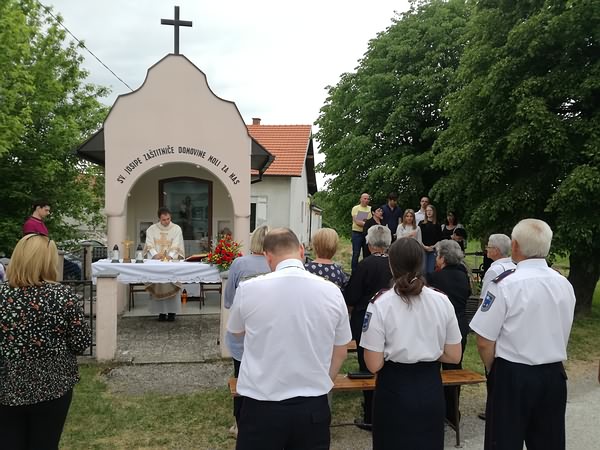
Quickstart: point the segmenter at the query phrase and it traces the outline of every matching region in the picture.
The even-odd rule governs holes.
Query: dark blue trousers
[[[486,409],[485,450],[521,450],[525,441],[528,450],[565,450],[565,416],[567,395],[566,376],[562,362],[533,366],[511,362],[497,357],[488,376],[488,395]]]

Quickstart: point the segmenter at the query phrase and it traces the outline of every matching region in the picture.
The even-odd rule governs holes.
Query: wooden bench
[[[459,408],[458,399],[459,387],[465,385],[472,385],[486,382],[485,376],[470,370],[464,369],[458,370],[447,370],[441,371],[442,382],[445,387],[455,387],[454,392],[456,409],[455,412],[455,417],[459,417]],[[353,391],[374,390],[376,383],[376,377],[368,379],[353,379],[349,378],[344,374],[337,374],[332,391]],[[456,440],[456,446],[460,447],[460,422],[456,423],[447,422],[455,432]],[[237,379],[232,377],[228,383],[230,392],[232,396],[237,396]]]

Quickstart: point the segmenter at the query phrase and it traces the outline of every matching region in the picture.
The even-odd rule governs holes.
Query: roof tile
[[[311,125],[246,125],[251,136],[273,155],[275,159],[264,174],[266,175],[274,175],[301,176],[305,161],[307,151],[311,137]]]

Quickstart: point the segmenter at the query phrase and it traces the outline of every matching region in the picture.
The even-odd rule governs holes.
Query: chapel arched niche
[[[184,235],[186,255],[207,252],[217,235],[225,226],[233,230],[234,218],[234,210],[230,194],[224,184],[212,172],[192,164],[180,163],[171,163],[148,171],[138,179],[128,195],[127,208],[127,236],[135,236],[135,241],[143,244],[145,229],[158,220],[157,213],[159,207],[166,206],[172,211],[172,221],[180,226]]]

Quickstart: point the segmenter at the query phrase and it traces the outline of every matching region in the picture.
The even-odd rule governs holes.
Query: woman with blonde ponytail
[[[373,449],[398,449],[398,437],[402,436],[403,448],[443,449],[445,408],[444,395],[440,372],[440,362],[457,363],[461,357],[461,335],[452,304],[446,295],[427,287],[421,273],[424,254],[422,245],[414,239],[398,239],[389,249],[389,263],[393,278],[393,288],[373,299],[369,305],[364,320],[360,345],[364,350],[365,362],[370,371],[378,374],[373,409]]]

